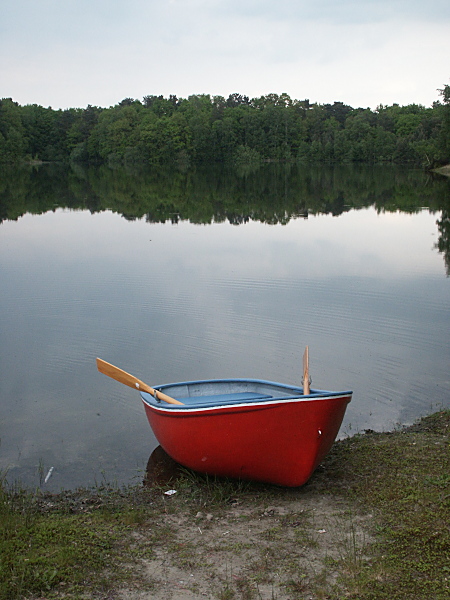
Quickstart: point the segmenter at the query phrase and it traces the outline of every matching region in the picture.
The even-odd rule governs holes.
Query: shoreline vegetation
[[[367,108],[354,108],[341,102],[330,104],[311,103],[309,99],[297,100],[284,93],[251,98],[237,93],[225,97],[202,94],[182,98],[147,95],[142,100],[126,98],[114,106],[105,108],[89,105],[85,108],[54,109],[32,104],[21,106],[11,98],[0,99],[0,164],[55,162],[82,164],[105,164],[113,168],[119,165],[175,165],[185,169],[189,166],[219,162],[240,166],[246,166],[269,162],[294,162],[320,164],[409,164],[431,169],[447,164],[450,159],[450,84],[438,91],[439,98],[428,108],[418,104],[385,106],[381,104],[374,110]]]
[[[447,408],[423,418],[414,425],[387,433],[368,431],[338,442],[305,486],[293,489],[200,476],[181,468],[163,469],[149,486],[63,491],[57,494],[26,491],[4,482],[0,489],[0,600],[29,599],[162,599],[215,598],[221,600],[248,599],[381,600],[445,600],[450,594],[450,413]]]

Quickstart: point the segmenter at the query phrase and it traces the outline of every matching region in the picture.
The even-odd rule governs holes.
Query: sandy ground
[[[268,505],[263,501],[234,500],[226,507],[210,513],[206,507],[196,513],[172,511],[169,496],[166,503],[167,511],[157,522],[149,523],[133,532],[131,550],[141,555],[136,565],[129,565],[133,571],[133,583],[113,596],[122,600],[180,600],[200,598],[278,600],[300,598],[317,599],[326,598],[326,590],[336,582],[339,568],[358,568],[367,558],[364,553],[370,538],[371,515],[357,514],[354,507],[338,498],[304,488],[288,494],[274,504]]]

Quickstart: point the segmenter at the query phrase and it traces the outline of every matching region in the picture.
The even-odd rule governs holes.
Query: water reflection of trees
[[[450,202],[448,202],[446,208],[442,210],[442,214],[440,219],[438,219],[437,224],[439,233],[439,237],[436,246],[439,252],[443,254],[444,260],[446,267],[446,272],[448,277],[450,277]]]
[[[252,220],[270,224],[287,224],[291,219],[306,218],[310,215],[329,214],[336,216],[348,211],[372,206],[379,212],[387,211],[418,212],[424,207],[442,214],[437,222],[439,232],[438,251],[443,253],[448,275],[450,271],[450,181],[443,177],[434,177],[422,171],[387,167],[349,165],[334,167],[269,164],[260,168],[239,172],[231,168],[197,168],[184,171],[159,169],[150,170],[110,169],[106,167],[84,169],[80,167],[69,169],[53,165],[15,170],[4,170],[0,175],[0,220],[15,220],[26,213],[39,214],[60,208],[97,212],[111,210],[130,220],[145,218],[150,223],[188,221],[198,224],[227,221],[235,226]]]

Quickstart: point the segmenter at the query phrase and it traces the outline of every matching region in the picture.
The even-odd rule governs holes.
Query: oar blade
[[[99,358],[96,359],[98,371],[110,377],[123,384],[133,388],[151,393],[149,389],[143,389],[140,384],[139,380],[135,377],[119,368]],[[143,385],[145,387],[149,387],[144,384]]]
[[[309,395],[310,391],[309,378],[309,348],[307,345],[303,356],[303,387],[304,395]]]
[[[155,390],[145,383],[123,370],[99,358],[96,359],[98,371],[127,386],[140,391],[146,392],[152,395],[155,395]],[[157,391],[157,398],[171,404],[178,404],[182,405],[183,403],[161,392]]]

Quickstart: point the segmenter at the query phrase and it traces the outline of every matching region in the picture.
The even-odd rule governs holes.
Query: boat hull
[[[234,390],[243,388],[243,392],[209,394],[206,398],[201,395],[178,399],[189,402],[182,406],[159,403],[150,395],[141,393],[148,420],[160,445],[174,460],[187,467],[206,474],[272,483],[284,486],[296,487],[305,483],[329,451],[339,431],[352,392],[321,392],[313,389],[309,396],[303,396],[300,389],[272,383],[250,380],[221,380],[234,383]],[[166,393],[177,391],[176,386],[188,386],[198,382],[161,386],[157,388]],[[208,385],[207,390],[214,390],[214,382],[200,382]],[[238,381],[245,381],[246,386],[239,388]],[[263,398],[249,398],[258,393]],[[252,388],[248,382],[254,382],[256,387]],[[262,387],[264,383],[268,385],[267,389]]]

